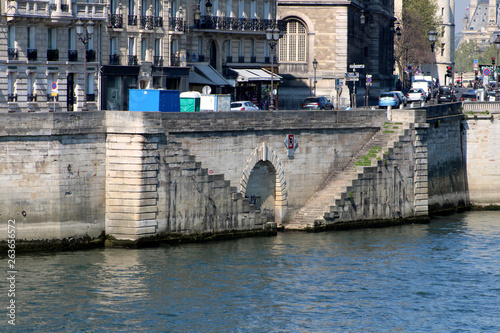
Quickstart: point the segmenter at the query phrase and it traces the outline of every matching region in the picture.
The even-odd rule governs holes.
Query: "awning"
[[[190,83],[207,85],[224,86],[231,84],[218,72],[210,65],[194,65],[194,71],[191,71],[189,76],[190,78]]]
[[[237,69],[231,68],[232,71],[236,72],[238,76],[237,76],[236,82],[261,81],[271,81],[271,72],[265,69]],[[273,80],[279,81],[283,78],[276,74],[273,75]]]

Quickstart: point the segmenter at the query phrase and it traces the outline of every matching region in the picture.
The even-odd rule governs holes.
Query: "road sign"
[[[363,64],[353,64],[349,65],[349,68],[354,69],[361,69],[365,68],[365,65]]]
[[[367,77],[366,79],[366,83],[369,84],[372,82],[372,78],[371,77]]]
[[[491,74],[490,70],[487,68],[486,67],[483,71],[483,75],[488,76]]]
[[[359,78],[359,72],[348,72],[346,73],[345,74],[345,78],[350,78],[348,77],[352,78],[356,77]]]
[[[57,84],[56,82],[52,82],[51,87],[52,89],[51,96],[56,96],[58,95]]]

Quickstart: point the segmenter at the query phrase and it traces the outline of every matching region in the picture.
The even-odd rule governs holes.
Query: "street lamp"
[[[269,28],[267,29],[266,30],[266,38],[269,44],[270,49],[271,61],[271,80],[270,99],[270,103],[269,110],[274,110],[275,108],[274,82],[273,78],[274,74],[274,56],[273,54],[275,50],[275,48],[279,39],[279,29],[277,28],[273,29]]]
[[[316,82],[317,84],[316,76],[316,72],[318,64],[317,60],[315,58],[313,62],[314,76],[314,96],[316,96]]]
[[[82,110],[86,111],[87,110],[87,60],[86,47],[89,41],[92,37],[94,30],[94,24],[91,20],[87,22],[86,27],[86,32],[84,36],[84,29],[85,24],[79,19],[76,23],[76,31],[78,38],[84,46],[84,105]]]
[[[433,91],[434,87],[434,80],[433,76],[434,72],[434,49],[435,43],[437,39],[437,32],[434,30],[430,30],[428,33],[428,38],[431,45],[431,55],[432,59],[431,66],[431,104],[434,104],[434,95]]]
[[[499,82],[499,78],[497,66],[496,65],[494,69],[495,71],[496,76],[495,95],[495,101],[500,101],[499,88],[498,89]],[[493,42],[497,51],[497,59],[499,58],[500,46],[500,34],[498,34],[497,37]]]

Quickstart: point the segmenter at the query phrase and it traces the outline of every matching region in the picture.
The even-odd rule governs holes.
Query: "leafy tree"
[[[401,35],[395,37],[395,49],[394,53],[397,67],[400,74],[408,64],[412,64],[413,68],[419,67],[432,61],[432,56],[430,44],[428,38],[428,32],[431,30],[436,30],[439,36],[441,21],[437,15],[438,6],[436,0],[403,0],[402,11],[402,17],[398,18]],[[435,47],[435,52],[438,50],[440,43],[436,40]]]
[[[480,48],[475,41],[469,41],[459,44],[459,46],[455,52],[455,71],[469,73],[474,71],[473,67],[474,59],[477,59],[480,65],[491,65],[491,58],[493,57],[497,58],[497,51],[493,44],[482,50]],[[498,65],[498,58],[496,61]]]

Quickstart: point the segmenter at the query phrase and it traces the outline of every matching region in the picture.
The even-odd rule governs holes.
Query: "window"
[[[118,38],[116,37],[114,37],[110,39],[110,55],[117,55],[118,53]]]
[[[135,0],[129,0],[128,5],[128,14],[131,15],[135,15]]]
[[[47,47],[49,50],[53,50],[57,49],[57,30],[53,28],[49,28],[48,31],[48,43]]]
[[[35,38],[36,31],[35,27],[28,27],[27,30],[28,36],[27,41],[28,45],[28,49],[36,49]]]
[[[226,3],[226,16],[228,17],[232,17],[234,16],[232,10],[232,0],[227,0]]]
[[[36,93],[35,86],[36,82],[35,73],[29,73],[27,76],[27,100],[28,102],[32,102],[36,101]]]
[[[16,88],[16,81],[17,73],[15,72],[9,72],[8,75],[8,101],[10,102],[17,101]]]
[[[144,38],[141,41],[141,61],[146,61],[147,59],[148,39]]]
[[[288,20],[287,23],[286,34],[279,41],[279,57],[280,61],[285,62],[305,62],[306,60],[307,45],[306,40],[306,29],[304,25],[300,21],[296,20]]]
[[[270,8],[270,2],[268,1],[267,0],[264,4],[264,19],[271,19]]]
[[[257,18],[256,11],[256,1],[254,0],[252,0],[251,3],[250,15],[252,19],[253,19]]]
[[[225,43],[225,47],[226,57],[231,57],[232,54],[231,49],[231,40],[227,40]]]
[[[88,73],[87,76],[87,86],[86,93],[89,95],[93,95],[94,93],[94,73]]]
[[[15,48],[15,27],[13,26],[8,26],[8,48]]]
[[[131,56],[135,55],[135,38],[129,38],[128,55],[132,55]]]
[[[245,17],[244,6],[245,3],[244,0],[239,0],[239,6],[238,11],[239,9],[239,13],[238,17],[240,18],[244,18]]]
[[[154,56],[157,57],[161,57],[161,39],[155,39],[154,42]]]

